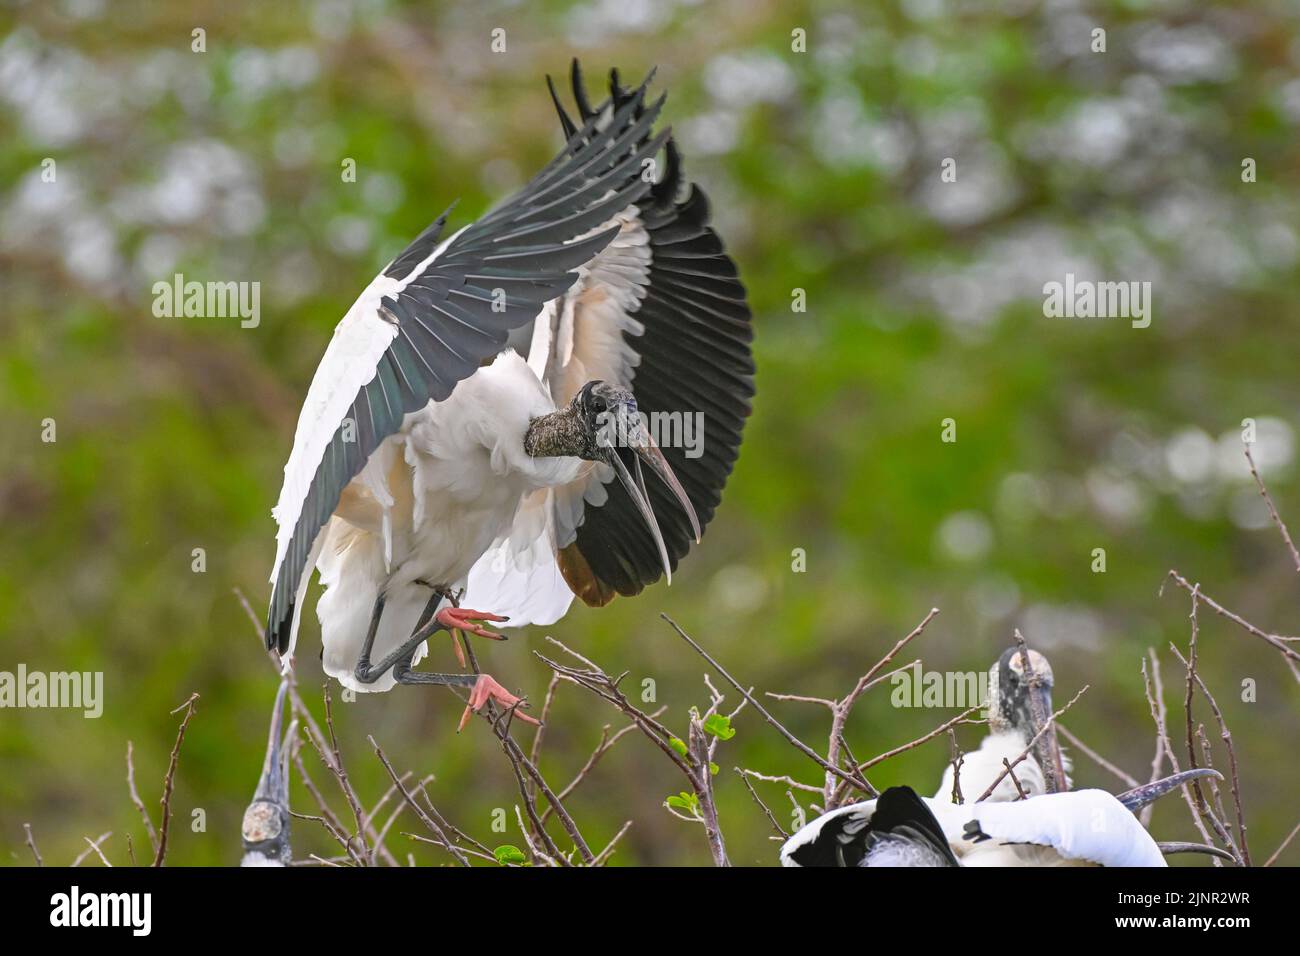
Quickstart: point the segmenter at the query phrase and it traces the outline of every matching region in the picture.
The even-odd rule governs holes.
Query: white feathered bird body
[[[595,607],[669,577],[713,515],[736,457],[754,389],[749,306],[737,270],[711,226],[706,196],[686,180],[671,129],[654,130],[664,99],[647,100],[649,78],[630,91],[611,70],[608,99],[591,105],[576,60],[571,70],[576,123],[550,87],[566,140],[561,151],[516,194],[445,240],[445,212],[382,270],[340,322],[313,379],[300,417],[274,516],[279,526],[266,633],[268,649],[292,652],[312,572],[318,570],[326,592],[318,603],[326,671],[354,690],[384,691],[395,682],[378,664],[409,641],[436,587],[467,588],[460,605],[509,618],[505,627],[554,623],[576,597]],[[533,421],[577,408],[595,385],[630,398],[619,407],[697,426],[709,445],[654,448],[648,437],[633,450],[596,456],[583,444],[523,447]],[[635,487],[621,458],[624,452],[647,461],[664,481]],[[372,619],[379,620],[366,684],[354,675]]]
[[[394,685],[391,671],[369,684],[358,682],[353,674],[375,600],[382,591],[387,598],[371,657],[380,660],[407,640],[432,594],[429,584],[459,589],[466,586],[474,563],[485,562],[484,586],[465,599],[515,614],[507,626],[551,623],[565,612],[573,596],[556,569],[553,554],[544,535],[540,535],[548,562],[517,561],[510,552],[510,535],[525,496],[574,480],[587,464],[576,458],[534,458],[526,454],[521,441],[530,420],[556,410],[553,402],[525,361],[510,349],[461,384],[448,399],[407,416],[399,433],[388,438],[345,492],[328,527],[317,565],[326,591],[316,606],[322,629],[324,670],[346,686],[361,691],[386,691]],[[554,588],[553,598],[525,620],[483,592],[488,582],[507,592],[512,585],[526,588],[528,575],[535,571]],[[421,646],[414,661],[425,656]]]

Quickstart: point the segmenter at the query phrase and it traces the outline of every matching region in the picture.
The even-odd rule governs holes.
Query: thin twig
[[[1271,867],[1278,858],[1300,831],[1300,823],[1299,822],[1282,842],[1277,849],[1267,860],[1264,864],[1265,867]]]
[[[325,761],[337,778],[340,787],[353,814],[356,827],[355,838],[359,845],[360,854],[365,865],[373,867],[373,858],[366,837],[367,819],[358,797],[352,785],[342,760],[341,753],[333,721],[332,704],[328,681],[323,686],[323,694],[327,728],[331,745],[332,761]]]
[[[1291,557],[1297,571],[1300,572],[1300,553],[1297,549],[1285,524],[1282,520],[1259,473],[1248,444],[1244,444],[1243,449],[1253,477],[1265,502],[1272,521],[1279,531]]]
[[[1148,701],[1152,718],[1156,726],[1157,734],[1163,742],[1163,749],[1175,774],[1181,769],[1168,734],[1159,661],[1153,649],[1148,649],[1148,656],[1143,659],[1141,670],[1144,678],[1144,688]],[[1225,845],[1231,844],[1231,838],[1211,812],[1199,813],[1193,796],[1184,786],[1181,791],[1195,825],[1206,843],[1214,843],[1205,824],[1209,821]],[[1217,866],[1223,865],[1216,858],[1213,863]],[[1151,665],[1150,675],[1147,668],[1148,659]],[[1144,818],[1142,822],[1147,825],[1150,818]],[[1153,775],[1157,772],[1153,766]]]
[[[304,787],[315,800],[321,811],[321,817],[305,817],[306,819],[321,820],[332,836],[342,835],[342,848],[359,866],[363,864],[353,843],[349,838],[342,824],[309,773],[301,754],[301,740],[296,738],[292,740],[291,759],[297,768]]]
[[[561,853],[542,823],[536,807],[536,802],[530,793],[519,761],[513,758],[510,748],[506,745],[505,749],[515,775],[520,792],[524,799],[524,805],[531,823],[533,832],[539,840],[545,844],[547,856],[565,866],[570,866],[569,862]],[[528,840],[528,830],[520,819],[521,830]],[[560,806],[558,799],[554,799],[551,806]],[[516,805],[517,816],[519,809]]]
[[[158,847],[158,836],[147,809],[140,796],[136,787],[133,760],[133,743],[128,740],[126,757],[128,792],[131,800],[138,810],[142,818],[152,848],[156,854]]]
[[[950,739],[950,764],[953,770],[953,785],[951,793],[951,800],[954,805],[960,805],[964,803],[964,799],[960,784],[960,778],[961,770],[965,760],[965,755],[959,747],[955,729],[950,728],[948,732]]]
[[[160,801],[162,810],[157,850],[153,863],[153,867],[161,867],[166,854],[170,815],[170,802],[174,786],[174,780],[180,753],[187,727],[195,711],[195,705],[200,696],[196,691],[185,702],[170,712],[174,714],[181,709],[185,710],[171,754],[168,768],[164,781],[163,795]]]
[[[314,815],[290,810],[290,816],[306,821],[320,823],[340,845],[348,856],[360,865],[360,861],[350,843],[348,834],[332,821],[321,815]]]
[[[828,772],[840,778],[855,788],[859,785],[852,775],[833,765],[796,737],[778,721],[737,681],[675,622],[666,614],[661,613],[661,617],[722,677],[736,689],[754,707],[767,723],[776,729],[786,740]]]
[[[761,799],[748,780],[748,775],[739,767],[732,768],[740,777],[754,802],[759,806],[766,816],[773,828],[782,839],[788,839],[790,835],[780,824],[770,809]]]
[[[702,717],[693,711],[688,730],[688,750],[695,759],[695,768],[691,778],[699,803],[699,811],[715,866],[727,867],[731,865],[725,846],[725,842],[720,825],[713,791],[710,758],[709,734],[703,728]],[[718,702],[715,696],[714,708]]]
[[[858,765],[859,770],[864,771],[885,761],[917,747],[945,733],[960,723],[967,721],[970,715],[982,709],[985,705],[981,703],[971,707],[927,733],[907,743],[889,750]]]
[[[34,840],[32,829],[30,823],[24,823],[23,826],[25,833],[25,842],[32,852],[37,867],[43,867],[43,860]]]
[[[1202,592],[1199,599],[1217,614],[1235,623],[1244,630],[1266,642],[1280,652],[1290,662],[1300,662],[1300,653],[1288,646],[1285,639],[1279,635],[1267,633],[1235,613],[1227,609]],[[1179,587],[1189,592],[1193,591],[1193,586],[1176,570],[1171,569],[1166,577],[1172,578]],[[1293,667],[1292,672],[1300,682],[1300,672]]]
[[[1186,671],[1185,694],[1184,698],[1186,747],[1189,769],[1198,769],[1194,736],[1192,703],[1195,684],[1199,629],[1198,615],[1199,597],[1199,583],[1195,583],[1191,593],[1189,656],[1183,661]],[[1191,789],[1199,811],[1204,814],[1206,804],[1204,794],[1199,781],[1193,781]]]
[[[782,784],[790,788],[819,795],[823,794],[822,787],[804,783],[795,780],[788,775],[770,775],[745,768],[740,771],[746,776],[766,782]]]
[[[100,845],[112,835],[111,830],[101,835],[93,841],[88,837],[83,838],[88,845],[88,849],[84,850],[71,864],[72,867],[78,867],[92,852],[97,855],[105,866],[111,868],[112,865],[101,850]]]
[[[1171,643],[1171,649],[1193,675],[1198,685],[1209,704],[1219,726],[1222,739],[1229,758],[1230,779],[1238,834],[1238,846],[1241,862],[1246,866],[1252,865],[1246,838],[1246,828],[1241,798],[1237,760],[1232,738],[1221,710],[1204,681],[1187,660],[1183,659],[1176,646]]]
[[[1088,746],[1079,738],[1064,726],[1058,723],[1057,728],[1058,733],[1068,741],[1071,745],[1100,766],[1114,775],[1130,788],[1135,788],[1141,785],[1137,779],[1116,765],[1112,763]]]
[[[1007,775],[1011,780],[1018,794],[1017,800],[1023,800],[1028,799],[1028,795],[1018,779],[1011,764],[1008,759],[1004,757],[1002,761]]]
[[[530,751],[530,759],[534,765],[539,765],[541,751],[556,691],[560,682],[560,676],[553,672],[543,700],[543,704],[539,718],[540,722],[536,729]],[[530,779],[528,786],[530,795],[535,798],[536,794],[535,786]]]
[[[632,821],[628,819],[616,833],[604,849],[597,854],[592,866],[603,866],[612,854],[617,844],[632,825]]]
[[[929,612],[917,626],[893,646],[889,652],[860,677],[854,687],[843,699],[836,702],[832,709],[832,721],[827,759],[830,764],[839,766],[841,744],[844,740],[844,729],[852,708],[863,693],[877,681],[877,675],[904,647],[921,634],[929,623],[939,612],[939,608],[931,608]],[[824,798],[828,811],[838,805],[838,799],[845,791],[828,772],[825,777]],[[869,785],[862,787],[863,777],[857,785],[871,796],[875,796],[874,788]],[[861,769],[856,769],[856,775],[861,779]]]
[[[471,837],[446,819],[434,806],[426,790],[427,784],[433,780],[434,776],[430,775],[422,779],[416,788],[416,792],[424,799],[426,811],[436,820],[441,828],[446,832],[459,844],[469,844],[462,847],[466,853],[484,855],[496,863],[496,858],[491,849],[479,841]]]
[[[462,851],[449,840],[442,829],[419,805],[404,785],[373,736],[367,737],[378,758],[385,768],[393,782],[407,803],[426,826],[441,841],[441,845],[463,866],[470,866],[469,862]]]
[[[604,725],[599,743],[575,776],[557,795],[560,801],[565,801],[589,775],[603,756],[625,735],[639,728],[635,723],[630,723],[613,734],[609,735],[610,725]],[[554,807],[549,805],[541,815],[543,825],[547,822],[554,811]],[[665,705],[656,711],[651,717],[658,717],[667,709]]]
[[[1029,742],[1026,747],[990,784],[976,802],[981,802],[989,798],[997,787],[1016,765],[1025,760],[1040,738],[1053,726],[1058,718],[1072,707],[1075,702],[1088,690],[1090,685],[1084,685],[1066,705],[1048,717]]]

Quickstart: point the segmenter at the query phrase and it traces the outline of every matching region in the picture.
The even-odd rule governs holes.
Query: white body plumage
[[[468,606],[487,606],[511,618],[509,626],[551,623],[565,613],[573,596],[558,571],[544,525],[525,536],[518,554],[509,537],[526,496],[573,480],[589,465],[576,458],[533,458],[524,452],[522,441],[530,419],[555,411],[554,403],[525,361],[509,348],[461,384],[448,399],[405,417],[400,433],[387,438],[355,481],[346,488],[336,516],[328,524],[317,563],[326,591],[316,606],[322,629],[324,670],[346,686],[359,691],[386,691],[395,684],[390,671],[368,684],[356,680],[354,671],[376,597],[383,591],[387,600],[371,656],[378,661],[407,640],[432,594],[429,584],[465,587],[475,562],[485,561],[487,573],[475,578],[479,592],[466,595]],[[545,520],[546,509],[537,508],[539,522]]]
[[[1014,764],[1028,746],[1029,738],[1024,732],[1014,729],[991,732],[982,740],[978,749],[962,756],[960,778],[960,790],[964,802],[973,802],[1002,774],[1002,778],[987,799],[996,802],[1008,802],[1020,799],[1020,792],[1016,786],[1016,780],[1027,796],[1035,796],[1048,793],[1041,767],[1032,752],[1014,767],[1015,781],[1005,771],[1004,760]],[[937,800],[952,800],[954,788],[954,769],[951,762],[944,771],[940,785],[934,796]],[[1067,772],[1066,785],[1070,784],[1069,771],[1072,766],[1067,754],[1062,753],[1062,761]]]

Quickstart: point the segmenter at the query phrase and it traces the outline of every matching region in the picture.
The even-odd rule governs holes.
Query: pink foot
[[[466,608],[446,606],[436,612],[435,617],[439,624],[449,629],[457,629],[470,632],[479,636],[496,640],[506,640],[505,636],[481,626],[487,622],[506,622],[508,618],[498,615]]]
[[[488,674],[480,674],[470,694],[468,703],[458,727],[458,733],[466,726],[472,712],[478,712],[490,699],[507,709],[515,708],[523,699],[512,694]],[[540,721],[516,709],[514,716],[525,722],[540,726]]]
[[[506,636],[490,630],[482,625],[486,622],[505,622],[507,618],[486,612],[452,606],[444,606],[435,615],[436,622],[451,631],[453,646],[461,669],[466,668],[466,661],[459,637],[459,632],[464,631],[493,640],[507,640]]]

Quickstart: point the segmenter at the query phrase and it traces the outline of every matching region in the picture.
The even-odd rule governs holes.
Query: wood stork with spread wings
[[[750,313],[735,267],[711,227],[705,194],[683,181],[680,156],[669,130],[654,131],[664,98],[647,103],[647,84],[627,91],[611,70],[610,97],[592,107],[576,60],[571,75],[578,120],[571,119],[547,78],[567,142],[557,156],[511,199],[444,240],[445,212],[373,280],[339,323],[307,393],[274,515],[279,526],[266,640],[283,654],[293,647],[313,566],[326,588],[318,604],[325,671],[355,691],[385,691],[396,683],[468,686],[475,711],[490,699],[511,707],[520,701],[489,676],[415,672],[431,634],[455,628],[492,638],[487,622],[551,624],[566,612],[575,593],[590,606],[635,593],[672,571],[711,519],[736,458],[753,391]],[[645,420],[702,422],[703,441],[686,448],[654,441]],[[648,485],[642,465],[658,475]]]
[[[960,764],[959,787],[954,788],[954,765],[948,764],[934,798],[952,800],[955,791],[966,802],[973,802],[997,781],[987,800],[1012,801],[1019,799],[1022,790],[1030,797],[1070,788],[1070,760],[1061,752],[1052,727],[1038,739],[1041,746],[1016,763],[1034,739],[1042,722],[1052,714],[1053,671],[1046,657],[1038,651],[1013,645],[1005,651],[990,669],[988,698],[989,732],[978,749],[963,755]],[[1005,771],[1004,760],[1015,765],[1015,780]],[[1044,754],[1048,769],[1046,774],[1039,756]],[[1052,777],[1052,769],[1060,776]]]
[[[1099,789],[1049,793],[1023,800],[955,804],[946,799],[921,798],[909,787],[891,787],[876,799],[838,808],[805,825],[784,844],[779,855],[783,865],[792,867],[1077,866],[1167,866],[1160,847],[1134,815],[1140,808],[1193,779],[1223,776],[1209,768],[1185,771],[1116,796]]]

